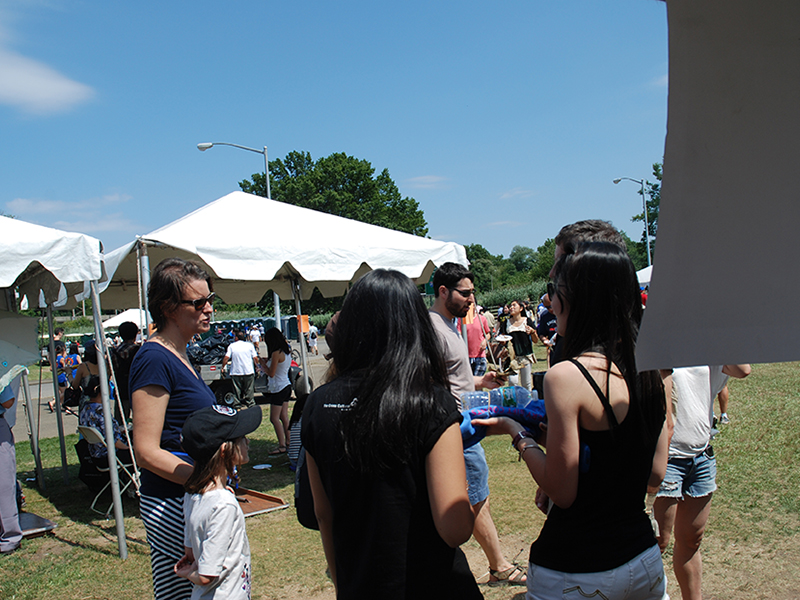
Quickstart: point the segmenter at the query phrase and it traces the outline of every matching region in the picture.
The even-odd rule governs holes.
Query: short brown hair
[[[148,286],[148,297],[149,311],[156,329],[161,330],[165,327],[167,318],[166,313],[176,310],[180,305],[183,299],[183,288],[190,281],[204,281],[208,284],[209,290],[213,292],[213,283],[209,274],[196,263],[175,257],[162,260],[152,272],[150,282]]]
[[[576,246],[582,242],[608,242],[616,245],[627,252],[626,244],[620,232],[610,223],[610,222],[596,219],[594,220],[584,220],[562,227],[555,239],[556,246],[560,246],[566,255],[574,253]]]

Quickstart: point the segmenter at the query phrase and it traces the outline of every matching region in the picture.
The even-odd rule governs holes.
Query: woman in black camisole
[[[625,251],[611,243],[597,242],[580,244],[573,253],[562,256],[556,264],[554,281],[548,290],[558,323],[558,334],[564,338],[564,361],[551,368],[545,378],[544,393],[548,424],[541,442],[547,448],[546,454],[518,422],[506,418],[486,419],[490,434],[507,434],[550,504],[547,521],[531,548],[528,581],[528,599],[601,597],[656,600],[664,597],[666,587],[660,553],[644,505],[647,488],[659,484],[666,470],[667,442],[665,390],[656,371],[637,373],[634,352],[642,311],[635,270]]]

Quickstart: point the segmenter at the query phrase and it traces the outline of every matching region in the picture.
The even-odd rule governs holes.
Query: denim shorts
[[[469,503],[473,506],[483,501],[489,496],[488,475],[488,467],[485,456],[484,448],[478,443],[464,450],[464,455],[468,488]]]
[[[487,359],[484,357],[475,357],[469,359],[472,371],[474,376],[482,376],[486,373],[487,367]]]
[[[666,582],[661,555],[657,544],[615,569],[594,573],[569,573],[548,569],[529,562],[526,600],[550,600],[554,598],[564,599],[584,600],[588,598],[659,600],[666,598]]]
[[[707,450],[693,458],[669,457],[666,473],[656,497],[665,497],[683,499],[684,494],[690,497],[697,498],[707,496],[716,491],[716,460],[713,455],[710,445]]]

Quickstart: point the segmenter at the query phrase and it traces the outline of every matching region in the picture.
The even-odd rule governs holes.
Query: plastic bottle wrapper
[[[495,406],[525,408],[532,400],[538,400],[538,394],[535,390],[531,392],[524,388],[519,386],[510,386],[484,391],[469,392],[462,394],[461,399],[462,409],[466,410],[488,406]]]

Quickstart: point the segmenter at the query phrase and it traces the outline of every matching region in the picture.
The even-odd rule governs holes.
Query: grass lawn
[[[724,426],[715,443],[720,475],[704,543],[704,593],[706,599],[800,599],[798,516],[800,512],[800,474],[794,464],[800,448],[794,425],[800,421],[800,365],[796,363],[756,365],[750,378],[731,382],[730,425]],[[17,438],[18,475],[25,488],[28,510],[59,523],[52,535],[25,541],[21,551],[0,559],[0,598],[5,600],[138,599],[152,597],[148,550],[135,499],[123,498],[129,558],[123,562],[118,556],[114,520],[104,520],[88,509],[93,496],[77,478],[77,458],[74,451],[75,435],[68,436],[69,484],[62,481],[57,439],[42,440],[47,490],[42,494],[33,482],[33,463],[22,418],[18,418]],[[325,561],[317,532],[307,530],[298,525],[292,508],[246,519],[253,557],[253,599],[333,598],[332,586],[324,575]],[[491,509],[507,556],[526,564],[528,548],[545,519],[532,504],[536,485],[505,440],[493,438],[484,443],[490,467]],[[277,442],[267,418],[252,438],[250,466],[243,467],[243,485],[293,501],[293,479],[286,457],[268,457]],[[472,540],[463,546],[477,577],[486,579],[487,564],[477,544]],[[524,588],[481,588],[489,599],[523,598]],[[671,570],[669,549],[665,556],[671,597],[680,598]],[[256,471],[251,466],[271,462],[273,469]]]

